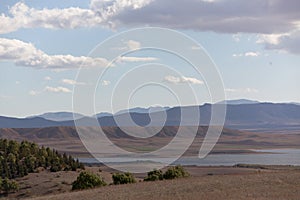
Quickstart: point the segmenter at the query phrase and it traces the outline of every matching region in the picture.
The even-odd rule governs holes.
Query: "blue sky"
[[[72,111],[72,93],[74,85],[79,87],[90,83],[75,80],[79,69],[84,60],[87,68],[105,68],[106,62],[100,54],[98,59],[89,56],[90,52],[100,43],[112,36],[132,28],[151,26],[173,29],[185,34],[197,41],[204,48],[216,65],[221,75],[224,85],[225,92],[228,99],[246,98],[255,100],[273,102],[300,102],[299,86],[300,82],[300,16],[299,12],[300,5],[298,1],[263,0],[257,1],[219,0],[203,1],[195,0],[183,1],[134,0],[122,1],[117,0],[111,1],[92,0],[88,1],[40,1],[34,0],[17,1],[5,0],[0,2],[0,63],[1,67],[0,80],[0,115],[22,117],[52,111]],[[205,88],[205,77],[196,76],[188,65],[181,60],[163,52],[141,50],[127,55],[109,71],[96,89],[96,95],[95,112],[107,111],[112,112],[110,105],[110,98],[105,98],[111,93],[121,77],[137,65],[150,64],[147,70],[134,75],[131,79],[143,80],[151,76],[161,76],[160,80],[169,87],[183,94],[182,105],[194,104],[184,85],[188,84],[196,91],[197,103],[210,102],[209,92]],[[153,105],[170,106],[179,105],[174,96],[162,87],[152,85],[135,92],[129,103],[125,90],[121,88],[116,94],[114,112],[127,106],[132,107],[140,106],[147,107]],[[133,49],[142,47],[142,42],[131,39],[120,42],[117,47]],[[167,65],[181,73],[171,73],[162,65]],[[91,111],[81,108],[80,112],[91,115]]]

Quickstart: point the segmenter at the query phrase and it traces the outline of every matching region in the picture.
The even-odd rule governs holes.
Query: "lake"
[[[208,166],[231,166],[237,164],[249,164],[272,165],[300,165],[300,149],[268,149],[264,150],[252,150],[261,153],[257,154],[209,154],[206,158],[202,159],[195,157],[183,157],[173,163],[175,165],[185,165]],[[120,163],[120,164],[128,162],[146,162],[150,160],[146,158],[144,159],[138,159],[132,158],[125,157],[121,158],[101,158],[104,162],[116,164]],[[79,158],[80,162],[87,163],[100,163],[94,158]],[[169,158],[158,158],[157,161],[161,163],[167,163]]]

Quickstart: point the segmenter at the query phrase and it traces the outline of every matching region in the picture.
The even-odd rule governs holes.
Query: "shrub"
[[[102,178],[98,175],[86,171],[82,171],[77,178],[72,184],[72,190],[78,190],[92,188],[96,187],[105,186],[106,184]]]
[[[10,180],[7,178],[6,178],[2,180],[1,188],[5,193],[14,192],[18,190],[19,188],[19,187],[16,181],[12,180]]]
[[[160,170],[158,170],[154,169],[154,170],[147,173],[147,177],[143,180],[146,181],[152,181],[163,180],[163,172]]]
[[[136,181],[134,177],[131,173],[127,172],[125,173],[116,173],[112,175],[113,183],[113,184],[117,185],[121,184],[136,183]]]
[[[174,179],[178,178],[187,177],[189,176],[189,174],[183,167],[178,165],[179,166],[171,167],[164,173],[163,178],[166,179]]]
[[[57,172],[62,170],[62,169],[61,165],[54,165],[50,167],[50,172]]]

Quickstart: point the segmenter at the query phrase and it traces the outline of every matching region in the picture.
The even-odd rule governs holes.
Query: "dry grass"
[[[9,194],[8,198],[51,199],[62,199],[66,200],[71,199],[150,199],[299,199],[300,193],[300,168],[284,166],[264,166],[262,170],[260,166],[250,165],[242,167],[204,167],[190,166],[186,167],[191,177],[177,180],[152,182],[140,182],[146,175],[141,173],[135,175],[138,181],[136,184],[113,186],[107,186],[95,189],[76,192],[71,192],[71,183],[78,177],[79,172],[63,172],[51,173],[47,171],[42,171],[39,173],[34,173],[22,178],[16,180],[20,183],[20,190],[15,193]],[[89,167],[85,170],[100,174],[104,178],[107,183],[112,183],[111,176],[114,171],[104,166],[99,167]]]
[[[267,199],[299,199],[300,195],[300,171],[294,171],[278,171],[250,174],[228,175],[219,175],[196,177],[167,181],[149,182],[145,182],[129,185],[109,186],[96,189],[62,194],[37,198],[33,199],[51,199],[55,200],[64,199],[64,200],[83,199],[91,200],[95,199],[128,199],[135,200],[147,199],[151,200],[162,199],[173,199],[189,200],[210,199],[214,200],[219,199],[258,199],[262,200]]]

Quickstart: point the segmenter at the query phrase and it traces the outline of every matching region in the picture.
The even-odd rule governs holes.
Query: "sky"
[[[170,106],[200,104],[207,102],[214,102],[212,95],[215,87],[206,75],[195,71],[192,65],[177,55],[156,49],[142,49],[146,46],[168,44],[170,48],[180,48],[186,57],[197,58],[209,69],[216,68],[224,90],[227,99],[251,99],[266,102],[300,102],[299,84],[300,86],[300,0],[255,0],[251,1],[241,0],[123,0],[54,0],[50,1],[30,0],[1,0],[0,5],[0,115],[5,116],[23,117],[47,112],[66,111],[74,111],[89,115],[100,112],[114,112],[129,107]],[[172,30],[199,44],[192,47],[189,42],[184,43],[172,36],[156,37],[156,41],[152,41],[153,35],[147,28],[139,36],[130,30],[146,27],[155,27],[166,28],[164,32],[168,33]],[[93,91],[94,99],[89,99],[87,91]],[[113,54],[117,59],[110,63]],[[100,78],[100,72],[105,74]]]

